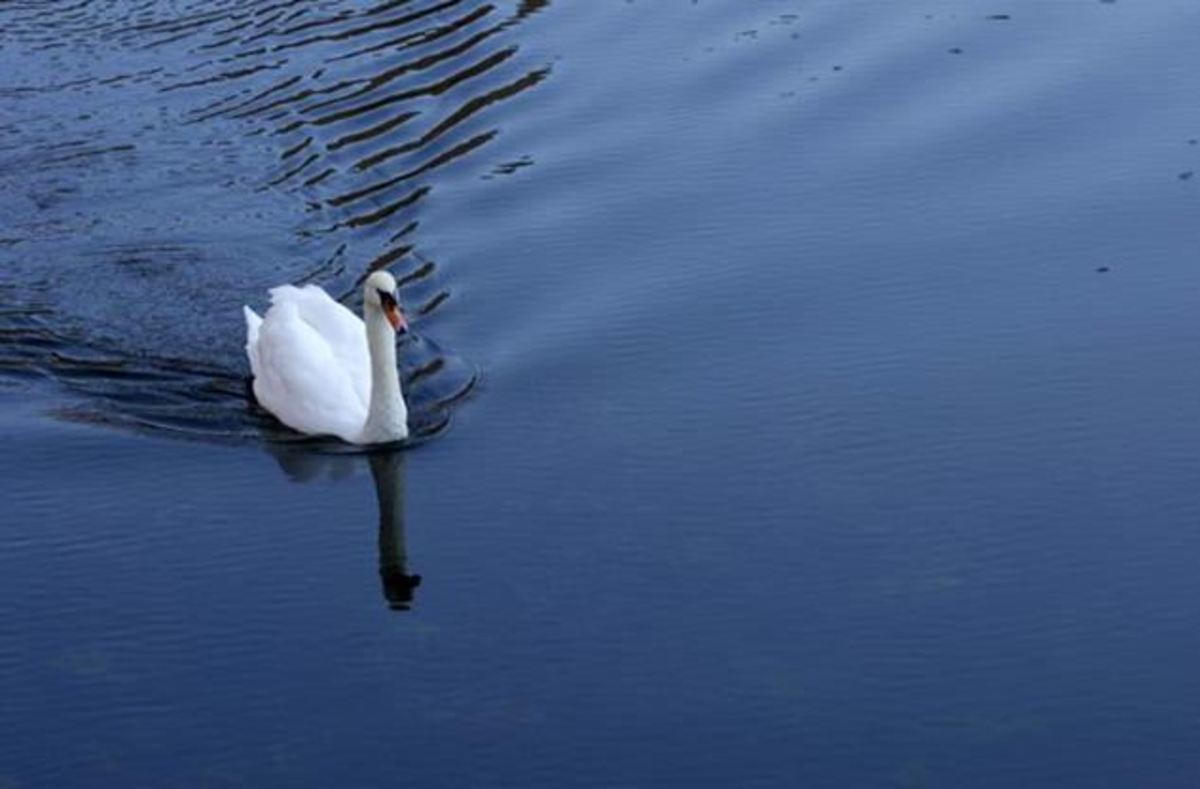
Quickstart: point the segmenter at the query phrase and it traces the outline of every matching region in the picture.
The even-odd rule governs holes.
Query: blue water
[[[1199,781],[1197,652],[1200,648],[1199,440],[1200,56],[1192,42],[1200,7],[1185,2],[919,3],[747,0],[634,2],[128,3],[97,1],[0,5],[0,502],[0,786],[896,787],[1188,787]],[[399,351],[422,442],[400,453],[349,454],[327,443],[298,443],[245,398],[240,309],[282,281],[315,281],[354,305],[358,279],[382,265],[398,273],[415,334]]]

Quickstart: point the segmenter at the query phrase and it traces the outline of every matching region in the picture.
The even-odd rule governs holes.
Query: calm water
[[[1195,2],[836,2],[832,0],[148,2],[11,0],[0,5],[0,434],[0,786],[859,787],[1186,787],[1200,783],[1200,452],[1200,56]],[[424,440],[406,452],[365,455],[294,439],[246,401],[240,308],[282,281],[317,281],[353,306],[359,278],[384,265],[400,275],[415,334],[400,346],[407,389]]]

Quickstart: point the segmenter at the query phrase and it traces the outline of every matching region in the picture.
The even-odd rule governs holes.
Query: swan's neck
[[[366,329],[369,354],[371,362],[371,386],[368,413],[363,430],[362,443],[381,443],[401,440],[407,437],[407,409],[402,395],[396,363],[395,333],[380,310],[367,310]]]

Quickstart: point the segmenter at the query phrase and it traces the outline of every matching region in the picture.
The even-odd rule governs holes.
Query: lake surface
[[[1200,9],[1194,2],[835,2],[831,0],[148,2],[11,0],[0,5],[0,435],[0,787],[416,786],[443,787],[1187,787],[1200,782],[1200,452],[1200,51],[1194,44]],[[241,310],[281,282],[317,282],[357,309],[357,282],[380,266],[397,273],[414,332],[399,348],[419,441],[404,451],[364,454],[292,437],[246,399]]]

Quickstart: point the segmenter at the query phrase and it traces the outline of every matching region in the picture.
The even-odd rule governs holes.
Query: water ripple
[[[0,62],[23,57],[25,67],[0,82],[0,94],[14,137],[0,149],[0,182],[25,198],[9,201],[10,226],[0,252],[13,266],[0,288],[0,379],[11,385],[47,378],[75,397],[59,411],[70,418],[204,437],[285,436],[247,397],[235,302],[261,302],[262,287],[279,281],[318,282],[353,308],[362,279],[374,269],[392,268],[416,326],[402,349],[403,371],[419,432],[433,434],[445,424],[450,406],[475,386],[475,367],[435,344],[424,329],[454,302],[454,288],[440,265],[420,252],[420,211],[443,171],[475,156],[501,133],[496,108],[535,87],[551,74],[548,64],[524,62],[513,28],[548,2],[509,4],[463,0],[393,0],[365,6],[344,0],[321,2],[116,3],[96,1],[59,5],[11,3],[0,8],[0,20],[14,46],[0,52]],[[94,282],[119,279],[138,315],[93,304],[74,309],[40,261],[65,256]],[[187,329],[153,302],[168,276],[199,280]],[[283,260],[245,263],[239,239],[259,223],[276,227]],[[61,72],[41,48],[61,43],[98,56],[83,72]],[[169,204],[229,203],[208,225]],[[60,96],[69,92],[78,111],[74,122],[63,122]],[[156,170],[172,178],[167,194]],[[265,152],[276,165],[254,165]],[[302,218],[286,219],[288,203]],[[216,349],[220,362],[202,362]]]

